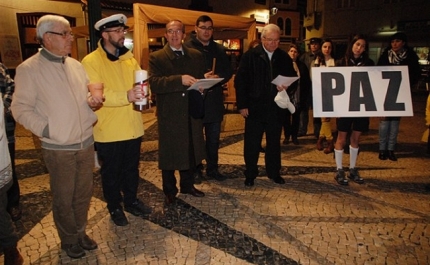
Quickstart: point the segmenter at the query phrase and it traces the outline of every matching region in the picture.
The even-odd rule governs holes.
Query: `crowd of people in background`
[[[100,20],[94,26],[100,37],[97,49],[85,57],[81,63],[70,57],[73,38],[69,22],[62,16],[46,15],[39,19],[36,30],[42,49],[16,68],[15,81],[10,77],[5,66],[0,64],[2,93],[0,142],[1,146],[0,181],[0,242],[5,254],[5,264],[22,264],[23,260],[16,247],[18,241],[12,222],[21,219],[20,194],[14,160],[15,146],[14,136],[15,120],[41,139],[43,158],[50,175],[50,184],[53,197],[52,212],[63,250],[72,258],[84,257],[86,250],[97,249],[97,243],[86,234],[87,217],[93,186],[94,149],[98,156],[104,198],[112,221],[119,227],[129,223],[124,210],[138,217],[151,213],[151,208],[143,204],[137,195],[139,176],[139,161],[144,130],[141,113],[133,108],[133,104],[144,97],[141,84],[134,84],[133,71],[142,69],[124,44],[127,18],[120,13]],[[164,48],[150,54],[148,74],[151,91],[156,95],[159,144],[159,166],[166,206],[175,204],[177,192],[203,198],[204,193],[194,186],[207,179],[222,181],[228,178],[218,168],[221,125],[224,115],[223,86],[232,76],[234,71],[223,47],[213,40],[214,22],[208,15],[197,17],[194,31],[186,42],[185,24],[176,19],[166,24],[165,35],[167,42]],[[276,24],[268,24],[262,30],[260,40],[251,43],[249,48],[241,57],[234,81],[238,111],[245,121],[244,138],[245,186],[252,187],[259,172],[257,162],[263,150],[267,177],[277,184],[285,184],[281,174],[281,143],[299,145],[299,137],[307,135],[309,111],[312,107],[312,92],[311,69],[315,67],[359,67],[376,65],[369,57],[369,45],[367,37],[359,34],[351,38],[345,53],[339,58],[334,57],[334,43],[330,39],[310,38],[309,51],[301,55],[297,45],[291,44],[286,51],[279,47],[281,31]],[[313,118],[313,134],[316,139],[316,148],[326,154],[334,153],[335,167],[334,179],[340,185],[348,185],[349,181],[364,183],[357,166],[360,136],[369,129],[369,117],[335,117],[336,128],[332,128],[333,117]],[[403,33],[397,33],[389,38],[389,44],[378,60],[377,65],[408,65],[410,87],[417,83],[420,73],[417,54],[408,46],[407,36]],[[400,117],[381,117],[379,125],[379,159],[396,161],[395,149],[399,130]],[[221,82],[208,89],[188,89],[203,78],[224,78]],[[272,80],[279,75],[300,78],[289,86],[272,84]],[[295,108],[284,108],[274,100],[280,92],[286,92],[288,101]],[[88,92],[87,84],[102,83],[103,97]],[[344,152],[349,153],[348,175],[343,166]],[[430,127],[430,95],[426,111],[426,125]],[[175,174],[176,169],[180,177],[178,190]],[[260,146],[265,133],[266,147]],[[430,155],[430,140],[426,151]]]

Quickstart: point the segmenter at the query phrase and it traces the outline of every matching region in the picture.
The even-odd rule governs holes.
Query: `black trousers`
[[[280,175],[281,162],[280,141],[282,130],[282,123],[275,118],[265,122],[258,121],[246,118],[245,123],[244,150],[244,155],[246,168],[245,173],[245,177],[255,179],[258,174],[258,165],[257,165],[260,152],[261,144],[263,133],[266,133],[266,146],[265,159],[266,171],[269,178],[274,178]]]
[[[125,205],[131,205],[137,198],[137,191],[139,179],[139,170],[138,170],[140,155],[141,137],[129,140],[104,143],[96,142],[96,145],[98,157],[101,163],[101,167],[100,171],[102,179],[103,194],[106,201],[109,212],[110,212],[118,208],[122,209],[121,202],[123,201]]]
[[[13,207],[17,207],[19,206],[20,194],[20,189],[16,172],[15,161],[15,143],[9,143],[8,146],[11,161],[12,171],[13,184],[7,192],[8,201],[7,206],[8,210]]]
[[[176,185],[177,183],[176,179],[175,174],[174,175],[175,170],[162,170],[163,191],[165,195],[175,195],[178,193],[178,189]],[[180,178],[180,188],[182,192],[186,192],[191,190],[194,186],[193,170],[179,170]]]

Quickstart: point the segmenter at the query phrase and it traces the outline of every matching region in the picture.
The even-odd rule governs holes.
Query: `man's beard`
[[[115,48],[119,49],[123,47],[124,47],[124,41],[121,39],[115,42],[116,41],[113,41],[110,37],[109,41]]]

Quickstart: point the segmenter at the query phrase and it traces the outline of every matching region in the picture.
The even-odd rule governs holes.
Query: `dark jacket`
[[[411,48],[407,48],[407,55],[405,59],[401,61],[399,65],[404,65],[408,66],[409,79],[411,87],[416,84],[419,80],[421,76],[421,70],[419,64],[419,59],[417,55]],[[380,57],[377,64],[383,66],[394,65],[389,62],[388,55],[388,51],[392,48],[386,48]]]
[[[272,80],[279,75],[288,76],[297,76],[292,64],[292,60],[286,52],[278,48],[274,51],[271,62],[269,58],[262,45],[261,45],[247,51],[242,57],[235,79],[235,84],[237,104],[238,110],[248,108],[249,114],[248,118],[263,121],[274,118],[278,118],[280,123],[287,114],[287,109],[281,108],[273,101],[278,92],[275,85],[271,84]]]
[[[300,83],[300,88],[299,95],[300,93],[299,107],[303,109],[307,108],[311,103],[309,99],[310,97],[311,99],[312,91],[312,84],[311,82],[309,70],[306,65],[301,61],[296,59],[296,63],[300,73],[300,79],[293,83],[287,90],[287,92],[291,99],[292,95],[296,92],[296,88],[297,90]]]
[[[223,102],[224,100],[223,89],[222,84],[227,83],[233,74],[233,70],[229,59],[223,46],[211,40],[207,46],[205,46],[197,39],[195,34],[192,34],[189,40],[183,45],[199,50],[203,55],[205,59],[205,66],[204,68],[205,72],[211,71],[213,63],[213,58],[216,58],[215,72],[220,78],[224,78],[223,81],[206,91],[204,107],[205,105],[205,112],[203,120],[204,123],[221,122],[225,111]]]
[[[184,55],[178,58],[168,44],[162,49],[150,54],[149,63],[149,81],[152,92],[156,94],[159,137],[159,168],[163,170],[183,170],[190,169],[193,164],[200,163],[205,157],[205,152],[202,125],[202,120],[190,117],[189,110],[189,100],[187,86],[182,85],[182,75],[187,74],[199,79],[204,77],[204,59],[200,52],[194,49],[183,47]],[[189,147],[194,146],[194,155],[195,161],[192,161],[192,153]]]

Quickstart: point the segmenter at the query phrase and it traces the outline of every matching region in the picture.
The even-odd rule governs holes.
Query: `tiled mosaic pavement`
[[[161,190],[161,176],[157,166],[157,138],[156,119],[152,110],[143,113],[146,131],[142,144],[139,196],[141,200],[152,207],[153,213],[142,219],[126,214],[131,224],[124,227],[116,227],[110,219],[102,194],[99,173],[94,171],[95,188],[89,214],[88,234],[98,242],[99,249],[88,252],[84,258],[72,261],[59,246],[60,242],[53,223],[48,178],[37,143],[30,133],[19,126],[17,132],[17,171],[19,175],[22,197],[23,218],[15,224],[21,239],[18,246],[28,264],[256,264],[430,264],[430,193],[425,190],[424,185],[430,182],[429,157],[425,155],[425,145],[419,141],[424,128],[424,106],[426,98],[423,92],[414,94],[414,107],[415,117],[402,118],[398,149],[398,162],[380,161],[377,157],[377,134],[378,118],[372,118],[369,132],[364,135],[357,165],[366,181],[364,185],[352,183],[348,186],[338,186],[334,180],[334,162],[332,154],[327,155],[315,149],[315,138],[309,135],[300,139],[300,145],[282,145],[283,173],[286,185],[279,185],[270,181],[265,174],[263,165],[255,187],[247,188],[243,185],[243,119],[232,110],[226,114],[220,154],[220,171],[230,177],[222,183],[209,179],[197,187],[206,193],[205,198],[195,198],[189,195],[180,194],[177,205],[168,207],[164,206],[164,196]],[[349,156],[344,156],[344,166],[348,166]],[[263,153],[258,164],[264,165]]]

